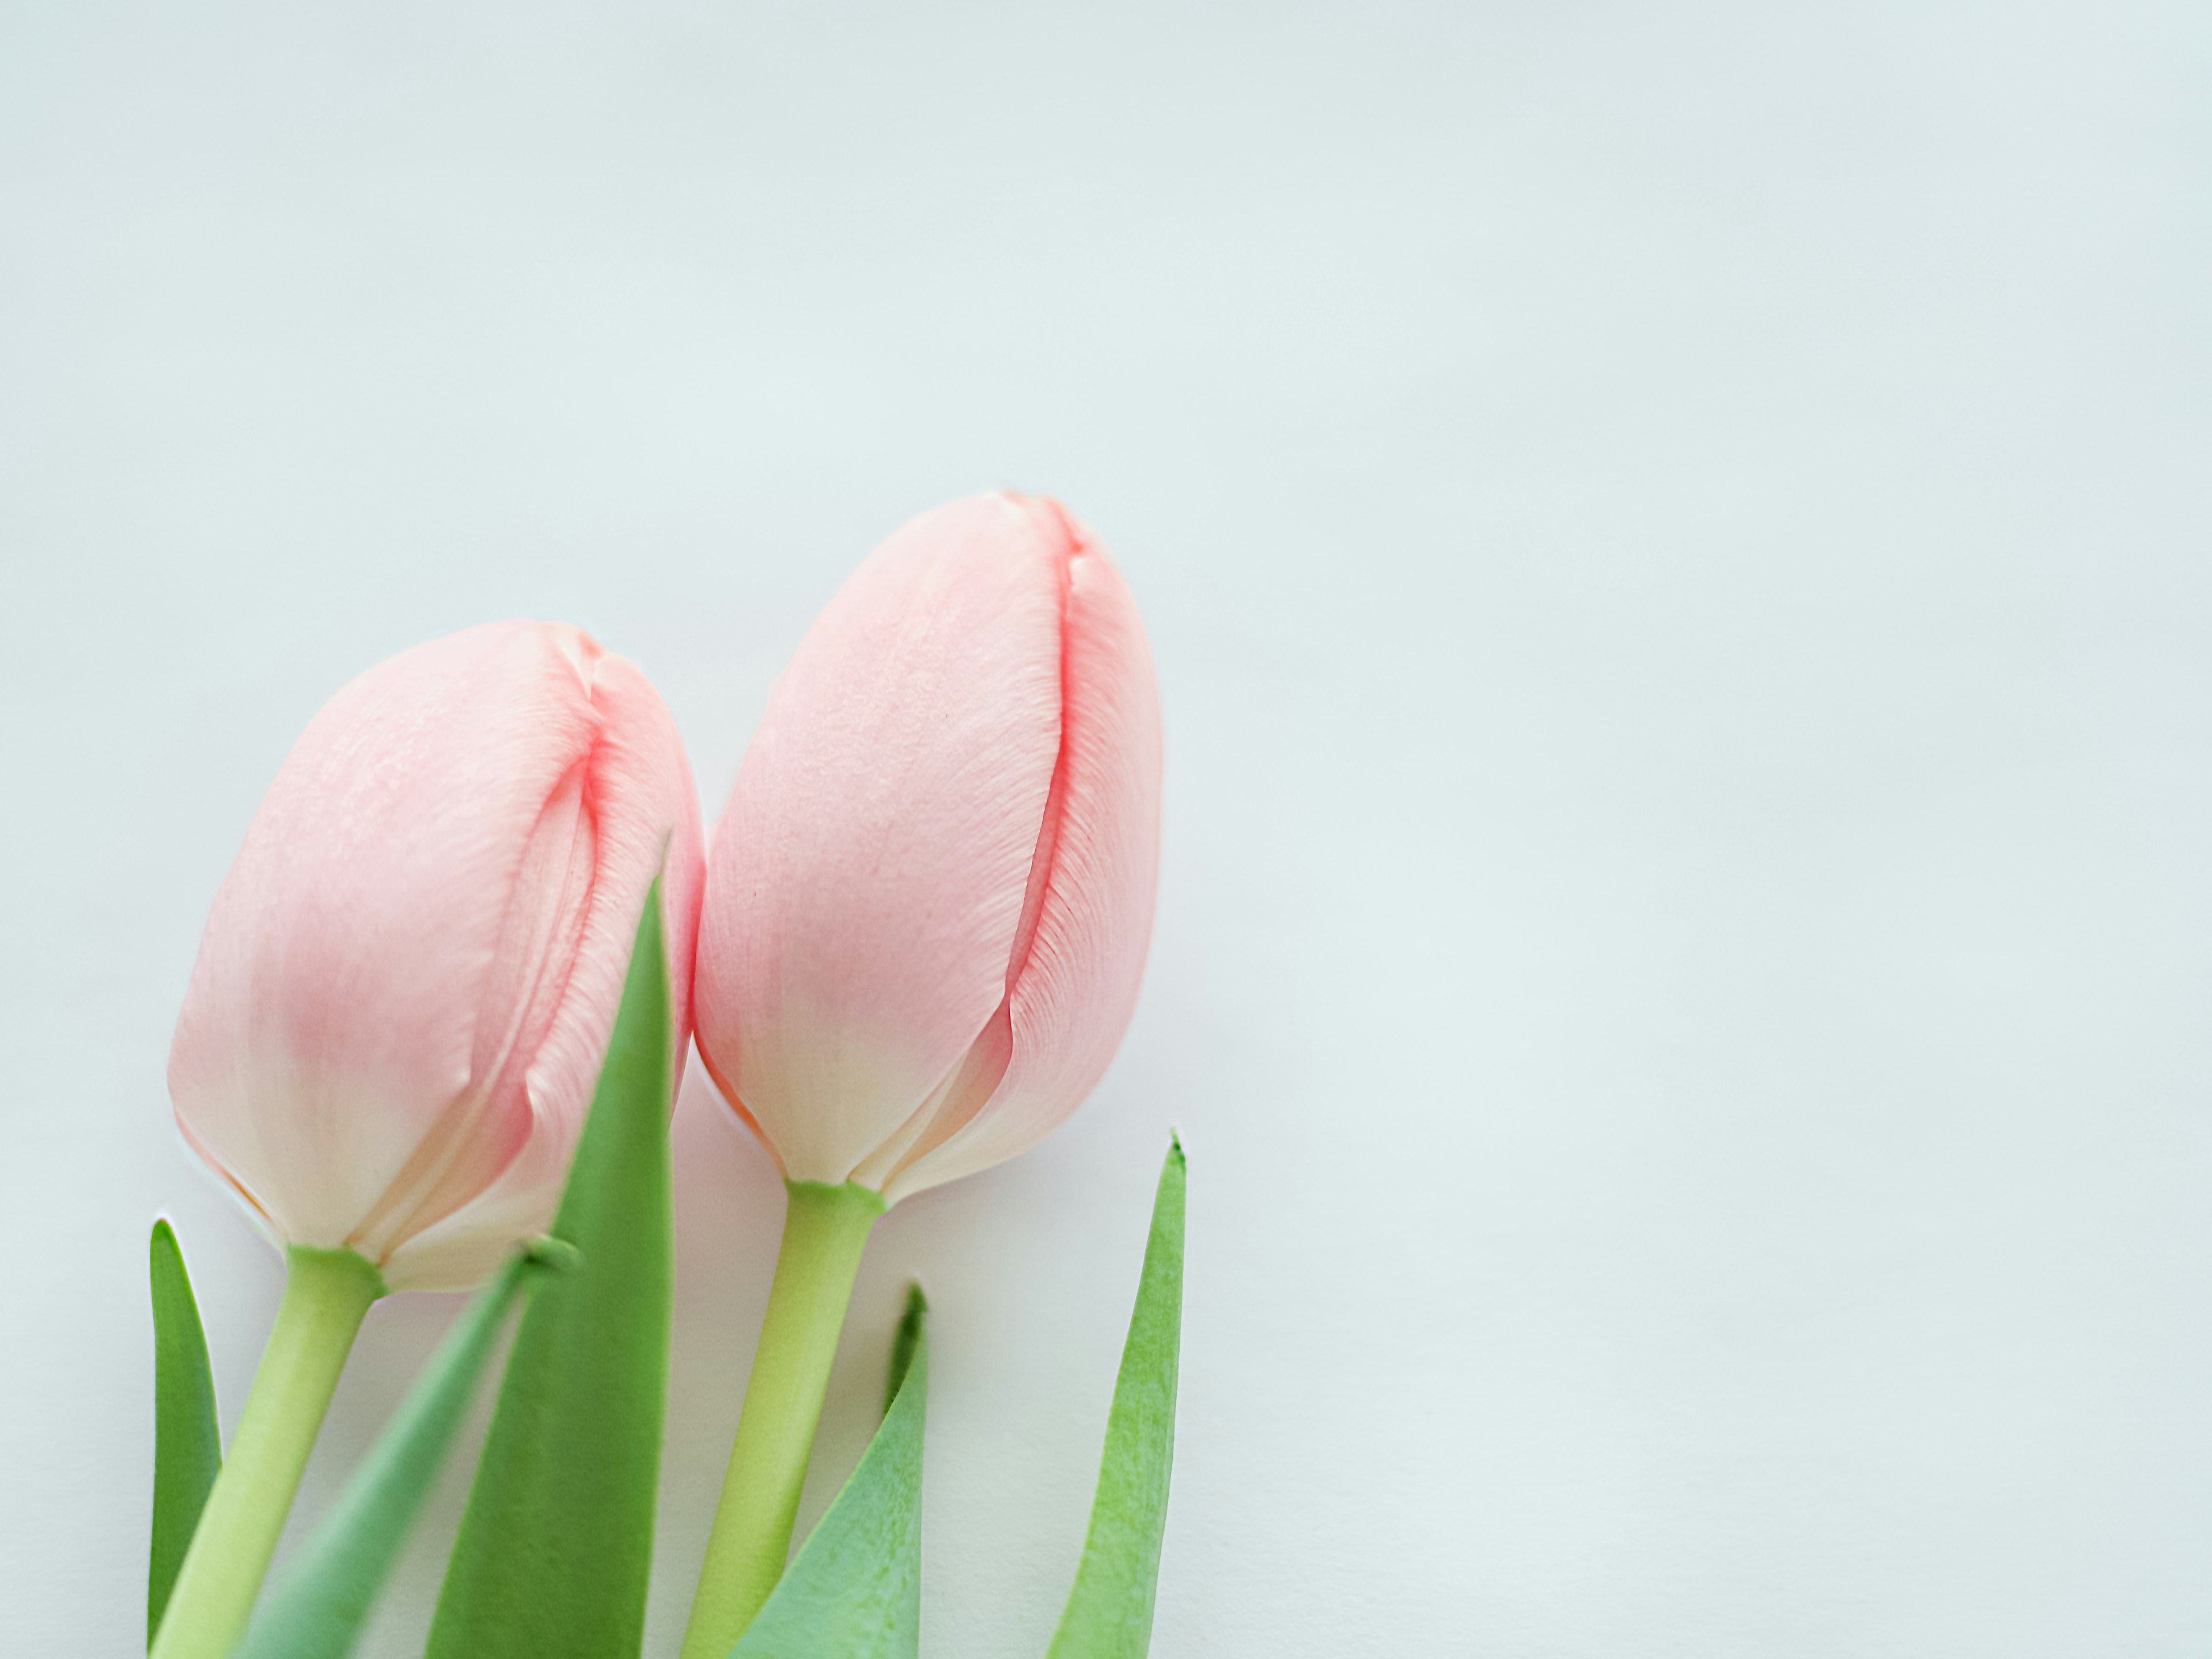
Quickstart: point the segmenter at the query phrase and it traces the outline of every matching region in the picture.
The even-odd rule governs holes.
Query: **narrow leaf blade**
[[[908,1284],[906,1304],[899,1327],[895,1335],[888,1364],[884,1411],[888,1413],[898,1397],[916,1349],[925,1335],[927,1302],[918,1280]]]
[[[538,1289],[521,1322],[430,1632],[427,1659],[629,1659],[641,1650],[665,1401],[671,1311],[672,1244],[668,1124],[675,1043],[658,882],[647,901],[606,1057],[552,1231],[582,1252],[580,1267]]]
[[[155,1336],[155,1446],[148,1596],[148,1643],[150,1647],[222,1461],[216,1404],[204,1329],[179,1245],[169,1222],[161,1218],[153,1227],[149,1246],[150,1286]]]
[[[468,1305],[332,1510],[258,1611],[236,1659],[343,1659],[351,1650],[438,1474],[513,1301],[536,1269],[573,1266],[576,1252],[550,1239],[518,1252]]]
[[[1159,1180],[1141,1281],[1115,1388],[1101,1469],[1083,1556],[1047,1659],[1142,1659],[1148,1650],[1171,1470],[1179,1361],[1185,1200],[1185,1160],[1179,1141],[1173,1143]]]
[[[919,1638],[921,1493],[927,1376],[927,1304],[915,1285],[891,1354],[890,1404],[860,1462],[733,1650],[729,1659],[916,1659]]]

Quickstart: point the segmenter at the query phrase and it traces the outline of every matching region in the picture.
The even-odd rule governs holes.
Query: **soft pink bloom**
[[[168,1083],[183,1134],[285,1244],[351,1249],[379,1264],[392,1288],[462,1287],[480,1279],[514,1241],[549,1224],[604,1055],[647,885],[661,870],[678,1043],[685,1031],[702,860],[697,808],[688,764],[669,712],[636,667],[562,623],[511,623],[479,627],[404,652],[343,688],[312,720],[278,772],[212,908],[172,1046]]]
[[[908,525],[866,560],[818,619],[777,685],[723,813],[710,857],[700,934],[697,1036],[704,1061],[736,1109],[754,1125],[790,1179],[866,1184],[892,1200],[984,1168],[1027,1149],[1067,1117],[1103,1074],[1133,1010],[1151,931],[1158,863],[1162,747],[1156,682],[1134,601],[1103,548],[1055,502],[996,494],[954,502]]]

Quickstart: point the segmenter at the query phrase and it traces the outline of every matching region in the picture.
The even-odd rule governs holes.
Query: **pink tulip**
[[[696,1038],[708,1072],[783,1168],[789,1199],[776,1271],[682,1651],[684,1659],[722,1659],[781,1575],[845,1307],[872,1221],[890,1201],[1012,1157],[1044,1137],[1077,1107],[1105,1071],[1134,1008],[1151,929],[1158,864],[1162,745],[1156,684],[1134,602],[1103,549],[1055,503],[1000,494],[951,503],[904,526],[865,562],[819,617],[778,684],[726,805],[709,860],[699,938]]]
[[[1017,1155],[1064,1121],[1103,1075],[1133,1011],[1149,939],[1157,878],[1161,775],[1160,716],[1152,664],[1133,598],[1102,547],[1055,502],[1000,494],[956,501],[908,524],[862,565],[813,626],[777,686],[732,792],[712,848],[699,938],[698,1042],[709,1073],[794,1181],[863,1185],[890,1201]]]
[[[475,628],[401,653],[345,686],[311,722],[279,771],[214,902],[173,1043],[168,1083],[183,1134],[283,1244],[356,1252],[394,1289],[464,1286],[481,1278],[515,1240],[549,1224],[611,1032],[641,903],[662,868],[678,1042],[685,1028],[701,862],[697,808],[688,764],[669,712],[637,668],[566,624],[511,623]]]

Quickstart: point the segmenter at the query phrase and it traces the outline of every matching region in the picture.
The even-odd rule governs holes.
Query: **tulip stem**
[[[763,1324],[680,1659],[725,1659],[774,1589],[786,1565],[797,1510],[837,1343],[867,1235],[885,1206],[879,1194],[860,1185],[789,1182],[786,1224]]]
[[[351,1346],[370,1304],[386,1291],[380,1273],[368,1261],[349,1250],[294,1248],[288,1252],[288,1275],[282,1301],[234,1440],[205,1504],[153,1646],[151,1659],[224,1659],[242,1636]]]

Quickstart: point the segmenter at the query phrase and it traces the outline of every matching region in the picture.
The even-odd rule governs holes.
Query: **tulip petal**
[[[499,624],[428,643],[380,665],[343,689],[308,726],[271,787],[214,905],[173,1048],[169,1073],[180,1121],[292,1243],[337,1249],[384,1194],[434,1121],[468,1087],[480,989],[494,961],[506,903],[541,806],[589,748],[592,721],[581,674],[546,671],[564,642],[528,624]]]
[[[347,685],[310,723],[273,783],[214,904],[171,1052],[170,1084],[182,1132],[283,1243],[354,1249],[380,1264],[395,1289],[468,1285],[549,1215],[614,1013],[629,928],[647,884],[666,856],[678,997],[688,994],[690,937],[700,871],[696,798],[667,712],[635,670],[568,625],[510,622],[468,630],[401,653]],[[518,1164],[511,1231],[456,1224],[460,1213],[507,1214],[493,1188]]]
[[[693,959],[703,869],[696,789],[672,715],[639,670],[619,658],[605,658],[599,664],[592,699],[602,724],[587,785],[595,811],[596,873],[580,917],[571,967],[543,1032],[528,1043],[529,1068],[511,1075],[526,1100],[528,1133],[514,1157],[487,1189],[397,1248],[386,1269],[387,1280],[405,1288],[458,1288],[477,1282],[507,1242],[548,1226],[611,1032],[635,919],[665,851],[659,886],[675,1030],[689,1030]],[[670,1108],[680,1083],[688,1045],[679,1042],[672,1076]]]
[[[894,1200],[992,1165],[1032,1146],[1072,1113],[1106,1071],[1135,1004],[1150,939],[1157,884],[1162,750],[1157,684],[1134,599],[1104,551],[1081,527],[1066,520],[1071,539],[1065,637],[1063,733],[1048,868],[1033,904],[1034,925],[1024,951],[1010,969],[1006,1002],[1011,1050],[995,1091],[963,1120],[948,1119],[916,1146],[884,1188]]]
[[[960,501],[915,520],[878,549],[830,605],[785,672],[740,771],[712,848],[699,951],[700,1050],[724,1091],[757,1126],[791,1179],[842,1183],[945,1085],[1002,1001],[1060,742],[1060,634],[1066,586],[1066,535],[1056,514],[1042,505],[1000,495]]]

